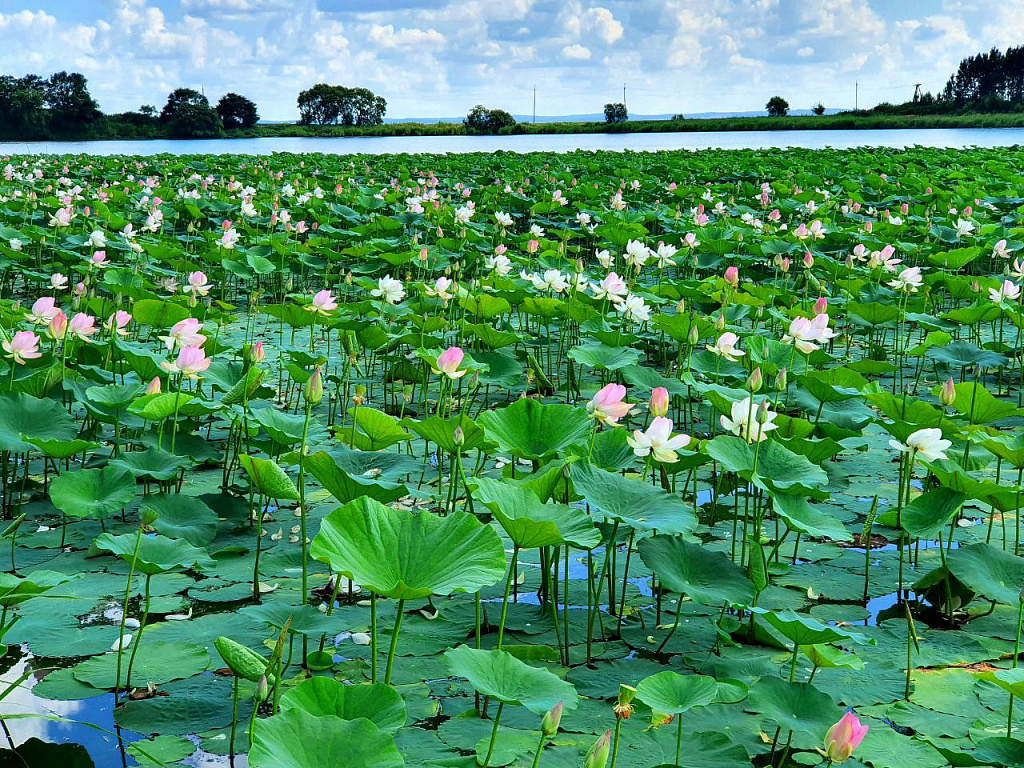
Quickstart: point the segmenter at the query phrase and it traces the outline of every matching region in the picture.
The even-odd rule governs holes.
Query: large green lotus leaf
[[[141,396],[128,407],[128,411],[138,416],[144,420],[158,422],[171,417],[195,399],[192,395],[182,392],[168,392]]]
[[[852,534],[834,517],[810,504],[806,498],[782,493],[771,493],[774,511],[786,524],[791,529],[799,533],[816,538],[828,538],[838,541],[852,541]]]
[[[205,547],[213,541],[217,532],[218,521],[216,513],[196,497],[183,494],[155,494],[145,497],[140,503],[140,509],[153,511],[157,516],[153,526],[158,532],[170,538],[183,539],[197,547]]]
[[[671,395],[686,397],[690,388],[678,378],[665,377],[653,368],[642,366],[631,366],[622,369],[621,374],[627,382],[645,393],[649,393],[659,387],[664,387]]]
[[[582,365],[597,369],[617,370],[623,368],[636,365],[641,357],[640,351],[631,347],[613,347],[598,343],[576,346],[569,350],[568,357]]]
[[[122,385],[109,384],[101,386],[94,386],[86,388],[84,405],[97,405],[105,409],[116,411],[122,410],[144,391],[144,387],[136,382]]]
[[[854,754],[855,758],[875,768],[943,768],[949,765],[949,761],[934,747],[922,740],[914,737],[902,735],[884,723],[870,723],[868,732],[863,741]]]
[[[95,539],[93,546],[95,550],[110,553],[127,562],[136,561],[136,570],[147,575],[153,575],[181,568],[213,568],[215,563],[204,550],[193,546],[183,539],[173,539],[160,535],[143,535],[138,541],[138,550],[136,555],[136,535],[132,534],[113,535],[105,532]]]
[[[718,696],[718,685],[714,678],[701,675],[681,675],[671,671],[664,671],[643,679],[637,686],[637,697],[654,711],[665,714],[681,714],[695,707],[705,706],[715,702]]]
[[[74,440],[78,434],[78,429],[73,418],[59,402],[49,399],[40,399],[24,393],[8,393],[0,393],[0,450],[22,453],[31,450],[32,445],[25,442],[28,438],[39,438],[49,440]]]
[[[783,733],[790,730],[817,736],[823,740],[828,729],[841,717],[842,713],[829,697],[808,683],[789,682],[778,677],[760,678],[752,687],[745,708],[760,714],[780,727]]]
[[[980,541],[949,552],[946,559],[948,569],[957,580],[984,597],[1008,605],[1017,606],[1024,584],[1024,559],[1015,556],[1010,553]]]
[[[181,456],[152,447],[142,451],[134,451],[122,453],[119,458],[109,461],[107,466],[125,468],[136,478],[144,478],[160,481],[170,480],[178,475],[182,470],[187,469],[192,465],[192,461],[186,456]]]
[[[422,461],[408,455],[385,451],[376,452],[355,450],[341,444],[331,449],[330,453],[338,465],[352,476],[361,476],[372,477],[378,481],[384,480],[391,481],[405,479],[413,473],[419,474],[422,470]]]
[[[395,599],[409,599],[460,592],[472,592],[495,583],[504,575],[506,564],[505,551],[495,530],[482,524],[468,513],[457,513],[443,518],[427,512],[417,513],[392,509],[363,496],[328,514],[310,548],[311,555],[370,591]]]
[[[769,439],[762,442],[759,449],[739,437],[719,435],[706,444],[707,453],[722,465],[725,470],[739,474],[743,478],[768,491],[821,498],[828,496],[821,488],[829,482],[825,471],[810,462],[806,457],[793,453],[777,442]]]
[[[987,764],[1009,766],[1015,766],[1024,765],[1024,741],[1003,736],[983,739],[977,743],[977,747],[973,754],[975,758]]]
[[[361,497],[368,497],[385,504],[406,496],[409,492],[405,485],[360,478],[347,472],[336,460],[333,456],[323,451],[305,457],[304,466],[339,503],[344,504]]]
[[[78,454],[83,454],[88,451],[96,450],[100,447],[99,443],[80,439],[60,440],[30,437],[25,440],[36,447],[40,452],[49,457],[61,460],[68,459]],[[4,438],[0,437],[0,442]]]
[[[319,676],[308,679],[281,696],[280,707],[283,712],[295,708],[317,717],[334,716],[347,720],[362,718],[369,720],[382,731],[393,733],[406,724],[406,709],[404,699],[393,687],[380,683],[365,685],[346,684],[332,678]]]
[[[1024,431],[1013,434],[1000,433],[995,435],[981,435],[977,439],[983,447],[991,453],[999,457],[1017,469],[1024,467]]]
[[[976,675],[979,679],[985,680],[996,685],[1017,697],[1024,697],[1024,668],[1014,668],[1010,669],[999,669],[983,672]]]
[[[520,704],[536,715],[542,715],[560,702],[568,712],[578,707],[578,695],[573,685],[563,680],[548,670],[533,667],[521,661],[509,653],[499,650],[480,650],[463,645],[444,653],[446,664],[453,675],[466,678],[475,690],[480,693],[508,704]]]
[[[60,572],[40,569],[33,571],[25,577],[5,572],[0,574],[0,606],[8,607],[19,604],[44,593],[55,587],[77,578]]]
[[[376,409],[364,407],[350,409],[349,411],[358,430],[354,430],[353,427],[335,427],[335,434],[345,442],[353,443],[356,448],[373,451],[384,449],[397,443],[410,440],[411,436],[401,427],[400,423],[395,417]]]
[[[944,346],[937,346],[929,348],[925,354],[928,359],[958,368],[977,365],[987,368],[997,368],[1006,364],[1008,360],[1005,356],[991,351],[981,349],[973,343],[966,341],[955,341]]]
[[[602,537],[584,510],[566,505],[542,503],[535,493],[528,488],[497,480],[481,477],[474,480],[476,487],[474,498],[491,510],[510,538],[518,547],[526,549],[561,545],[567,542],[580,549],[592,549],[600,543]]]
[[[876,641],[860,633],[849,631],[833,625],[823,623],[811,617],[802,615],[788,609],[773,611],[753,607],[752,610],[789,640],[800,646],[834,642],[844,640],[865,644],[875,645]]]
[[[193,754],[197,748],[196,744],[182,736],[164,735],[132,743],[127,748],[127,752],[142,766],[166,766],[182,760]]]
[[[699,604],[719,606],[725,604],[749,605],[753,599],[753,586],[742,568],[731,561],[725,553],[710,550],[698,544],[692,544],[677,536],[658,535],[639,541],[638,551],[644,564],[654,572],[663,586],[673,592],[683,593]]]
[[[210,657],[205,647],[193,643],[156,641],[140,644],[132,671],[132,684],[144,687],[149,682],[159,685],[175,680],[186,679],[204,671],[210,666]],[[74,678],[95,688],[114,689],[117,678],[117,653],[112,652],[87,659],[74,667]],[[121,680],[118,688],[126,686],[128,662],[124,656],[121,667]]]
[[[367,719],[346,720],[335,716],[318,717],[294,707],[269,718],[257,720],[253,730],[253,744],[248,756],[248,764],[254,768],[400,768],[406,764],[395,745],[393,736],[382,731]]]
[[[231,694],[232,684],[229,679],[209,674],[203,674],[183,680],[173,682],[161,687],[161,694],[152,698],[138,701],[129,701],[114,710],[115,722],[124,729],[139,733],[154,733],[180,735],[201,733],[214,728],[230,724],[232,716]],[[243,723],[252,710],[248,702],[241,701],[239,711],[239,718]]]
[[[483,429],[467,415],[462,414],[449,419],[443,419],[438,416],[431,416],[421,421],[409,421],[408,428],[429,442],[438,445],[444,453],[452,454],[458,451],[466,452],[476,449],[483,445],[485,441],[485,435]],[[457,427],[462,427],[463,435],[463,441],[462,445],[456,445],[454,437]]]
[[[83,469],[64,473],[53,480],[50,489],[50,498],[55,507],[71,517],[102,519],[118,512],[134,499],[136,492],[136,481],[133,475],[126,469],[110,466],[96,469]]]
[[[1004,400],[999,400],[986,389],[982,384],[974,382],[966,382],[954,385],[955,395],[953,407],[972,424],[990,424],[1013,415],[1017,415],[1021,412],[1016,406]]]
[[[589,438],[592,428],[592,423],[584,409],[558,404],[543,404],[531,398],[521,398],[511,405],[500,410],[486,411],[479,416],[478,422],[483,428],[488,438],[497,443],[500,450],[523,459],[542,460],[555,455],[573,443]]]
[[[160,299],[142,299],[132,304],[132,316],[134,321],[140,325],[150,326],[159,330],[171,327],[177,323],[189,317],[189,310],[184,306]]]
[[[656,530],[667,533],[689,533],[697,527],[697,521],[692,510],[678,494],[669,493],[658,487],[615,473],[599,469],[577,462],[570,467],[571,478],[576,491],[583,495],[590,506],[598,510],[607,517],[617,520],[637,530]]]
[[[284,446],[290,446],[298,444],[302,440],[306,416],[289,414],[270,406],[261,408],[252,409],[252,418],[264,428],[274,442]],[[307,443],[316,443],[323,439],[325,433],[317,421],[310,419],[307,431]]]
[[[902,527],[912,536],[920,538],[933,539],[946,527],[951,519],[962,507],[967,498],[966,494],[942,487],[938,487],[919,495],[910,502],[902,512],[900,520]]]
[[[269,498],[277,500],[299,500],[298,490],[292,481],[287,475],[274,461],[244,454],[239,454],[239,461],[245,469],[254,488],[261,494]]]

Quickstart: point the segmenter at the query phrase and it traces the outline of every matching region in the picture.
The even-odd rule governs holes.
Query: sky
[[[625,83],[627,107],[635,114],[761,111],[770,96],[780,94],[796,109],[853,106],[858,82],[860,107],[909,100],[918,81],[924,90],[939,91],[962,57],[995,47],[1024,44],[1024,0],[573,0],[0,0],[0,73],[14,74],[82,71],[103,111],[115,112],[164,103],[168,92],[181,85],[203,90],[212,102],[231,90],[254,99],[264,120],[294,120],[297,92],[317,82],[367,87],[388,100],[388,117],[462,116],[476,103],[530,115],[536,86],[538,115],[599,113],[608,101],[621,101]]]

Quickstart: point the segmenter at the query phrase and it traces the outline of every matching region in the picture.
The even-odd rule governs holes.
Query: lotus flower
[[[601,424],[606,424],[610,426],[617,426],[618,420],[626,416],[634,408],[631,404],[624,402],[626,388],[620,384],[610,383],[598,391],[586,406],[588,413]]]
[[[33,331],[20,331],[15,333],[10,340],[4,339],[0,345],[6,354],[17,364],[25,365],[26,360],[42,357],[38,350],[40,339]]]
[[[651,454],[657,460],[663,463],[674,463],[678,461],[676,450],[683,448],[691,442],[691,436],[681,434],[671,437],[673,422],[669,419],[662,417],[655,417],[646,431],[636,430],[627,439],[628,444],[632,447],[635,455],[639,457],[645,457]]]
[[[738,338],[737,334],[730,332],[724,332],[718,339],[714,345],[706,345],[707,350],[729,361],[735,361],[740,357],[745,355],[744,351],[735,348]]]
[[[391,277],[389,274],[378,280],[378,287],[370,292],[373,297],[380,298],[390,304],[395,304],[401,301],[405,295],[404,287],[400,281]]]
[[[863,725],[852,711],[848,710],[840,720],[829,729],[825,737],[825,751],[829,760],[834,763],[841,763],[847,760],[863,740],[870,727]]]
[[[48,334],[55,340],[61,340],[65,338],[68,326],[68,316],[62,311],[58,311],[57,315],[50,320],[47,329]]]
[[[211,287],[207,280],[207,276],[202,271],[194,271],[189,274],[187,279],[189,284],[188,291],[201,296],[207,296]]]
[[[730,417],[720,416],[720,422],[723,428],[735,435],[743,437],[749,443],[760,442],[768,438],[767,432],[777,429],[778,425],[773,423],[777,413],[766,409],[762,418],[758,418],[758,405],[754,403],[750,396],[742,400],[732,403]]]
[[[55,299],[52,297],[41,297],[34,302],[30,312],[26,314],[26,319],[35,324],[44,325],[48,324],[61,310],[55,304]]]
[[[317,314],[326,316],[338,307],[336,300],[329,290],[325,290],[318,291],[313,297],[312,304],[306,309]]]
[[[68,326],[68,331],[79,338],[83,341],[88,341],[97,331],[95,324],[96,318],[80,312],[74,315]]]
[[[453,380],[460,378],[465,375],[468,371],[459,369],[464,357],[464,351],[459,347],[450,347],[437,357],[437,368],[433,369],[435,373],[444,375]]]
[[[118,310],[118,311],[109,316],[105,324],[105,328],[110,331],[115,333],[120,336],[125,336],[129,334],[127,327],[132,319],[132,315],[125,311]]]
[[[1022,289],[1010,280],[1004,280],[1002,284],[998,289],[990,288],[988,290],[990,300],[994,303],[999,304],[1004,300],[1014,301],[1020,298]]]
[[[179,352],[177,359],[173,362],[165,361],[161,363],[161,367],[165,370],[172,373],[181,373],[186,379],[199,378],[199,374],[208,369],[211,362],[200,346],[190,345],[182,348]]]
[[[187,318],[173,325],[167,336],[159,336],[158,338],[165,342],[168,351],[172,351],[175,347],[200,346],[206,341],[206,337],[198,332],[204,327],[196,318]]]
[[[904,292],[915,293],[922,284],[921,267],[911,267],[901,271],[895,280],[889,281],[888,285],[897,291]]]
[[[54,273],[50,278],[51,287],[55,290],[64,290],[68,285],[68,278],[64,275],[60,273]]]
[[[942,431],[938,428],[924,428],[916,431],[908,436],[905,445],[893,439],[889,441],[889,445],[898,451],[918,455],[925,460],[932,461],[940,459],[944,460],[948,458],[944,451],[952,445],[952,442],[942,438]]]
[[[626,282],[615,272],[610,272],[607,276],[598,283],[591,283],[590,286],[595,299],[606,299],[610,300],[614,303],[620,303],[629,292]]]

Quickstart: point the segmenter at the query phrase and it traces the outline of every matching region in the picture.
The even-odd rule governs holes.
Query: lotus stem
[[[488,749],[483,762],[483,767],[487,768],[493,753],[496,741],[500,719],[503,711],[504,703],[500,701],[493,723]]]
[[[405,599],[403,598],[398,602],[396,619],[390,644],[384,679],[384,684],[390,684],[393,670],[393,666],[399,633],[401,628],[404,612]]]

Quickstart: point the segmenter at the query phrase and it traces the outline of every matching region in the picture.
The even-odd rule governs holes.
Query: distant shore
[[[501,131],[498,135],[707,132],[763,131],[938,129],[973,128],[1024,128],[1024,112],[909,115],[847,112],[821,116],[805,115],[774,117],[762,116],[653,120],[628,120],[620,123],[590,122],[522,122]],[[306,125],[295,123],[263,123],[251,129],[224,131],[220,136],[203,138],[224,138],[306,137],[317,138],[437,136],[475,135],[461,123],[447,122],[428,123],[395,122],[372,126]],[[175,139],[160,128],[101,121],[83,134],[59,134],[44,136],[6,135],[0,126],[0,141],[22,142]]]

